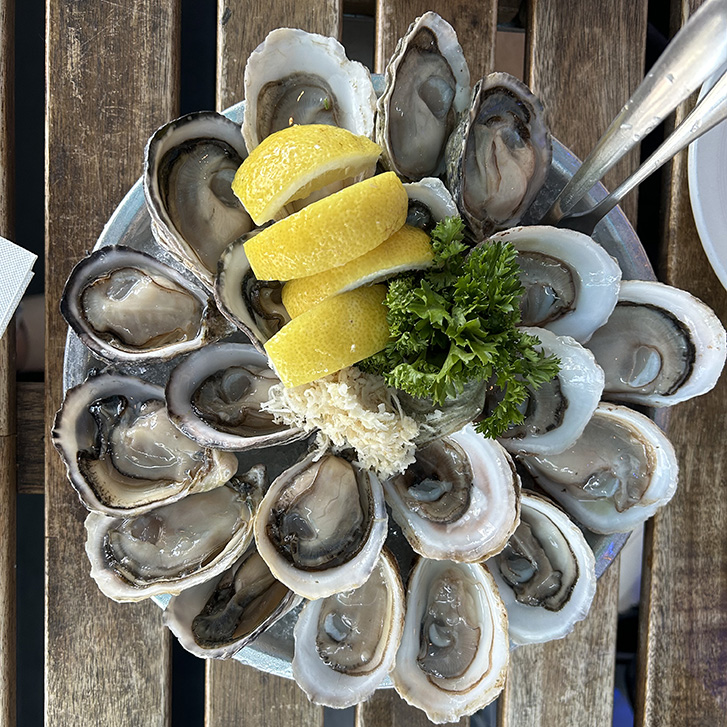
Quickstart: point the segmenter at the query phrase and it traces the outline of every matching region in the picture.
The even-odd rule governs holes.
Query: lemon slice
[[[304,199],[314,192],[334,183],[355,177],[360,174],[372,174],[381,151],[380,147],[365,136],[358,136],[345,129],[327,125],[293,125],[267,137],[250,154],[238,169],[232,184],[232,189],[257,225],[273,219],[284,206],[294,201]]]
[[[286,283],[282,290],[282,302],[291,317],[296,317],[331,295],[348,291],[364,285],[381,281],[401,271],[426,268],[433,262],[433,252],[429,235],[419,228],[405,225],[373,250],[343,265],[312,276],[292,280]]]
[[[389,338],[389,330],[386,318],[386,309],[383,303],[386,293],[386,285],[378,285],[358,289],[330,297],[289,322],[265,344],[265,348],[281,380],[287,388],[305,384],[351,365],[383,349]]]
[[[392,172],[386,172],[357,183],[307,206],[300,211],[272,225],[244,243],[244,250],[253,272],[258,280],[287,280],[309,276],[342,265],[372,250],[403,226],[407,216],[408,196],[399,178]]]

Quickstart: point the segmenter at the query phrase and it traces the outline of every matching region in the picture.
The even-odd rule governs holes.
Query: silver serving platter
[[[189,276],[189,271],[157,244],[151,232],[151,219],[146,207],[141,179],[139,179],[118,206],[104,228],[94,248],[120,244],[149,253]],[[655,280],[654,272],[634,229],[619,208],[615,208],[598,226],[593,236],[619,263],[625,279]],[[291,663],[294,648],[293,631],[299,608],[265,631],[253,644],[236,653],[235,659],[265,672],[292,679]],[[523,223],[535,224],[548,208],[558,192],[581,164],[580,160],[554,138],[552,166],[545,185]],[[84,381],[90,373],[104,369],[108,365],[93,356],[69,327],[64,360],[64,391]],[[306,442],[238,454],[241,472],[259,462],[266,463],[272,479],[294,462],[306,446]],[[586,537],[594,552],[596,560],[596,576],[600,576],[616,557],[630,534],[598,535],[585,531]],[[176,362],[144,365],[125,365],[114,368],[163,385]],[[599,183],[584,199],[576,209],[589,207],[607,195],[605,188]],[[243,123],[244,101],[222,112],[236,123]],[[376,74],[372,79],[378,96],[383,89],[383,77]],[[170,596],[154,597],[160,607],[165,608]],[[393,529],[389,537],[400,541],[401,534]],[[380,687],[392,687],[388,677]]]

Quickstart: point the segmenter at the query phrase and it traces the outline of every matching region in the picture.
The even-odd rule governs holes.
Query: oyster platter
[[[157,600],[166,624],[187,650],[202,658],[231,658],[295,680],[314,703],[340,708],[355,705],[388,686],[436,722],[454,721],[489,704],[504,687],[512,646],[563,638],[588,612],[600,576],[633,530],[669,501],[677,487],[678,465],[669,439],[646,413],[710,391],[726,363],[725,331],[714,313],[691,294],[656,282],[639,240],[619,209],[602,221],[593,237],[537,223],[580,162],[550,134],[543,104],[518,79],[498,72],[473,83],[453,27],[432,11],[414,20],[380,77],[348,59],[337,40],[287,27],[272,31],[246,62],[244,100],[224,113],[197,112],[169,122],[152,134],[145,151],[144,174],[111,217],[92,254],[76,264],[60,304],[69,327],[65,367],[65,396],[52,437],[88,515],[86,550],[97,587],[115,601]],[[598,186],[582,202],[587,205],[606,193]]]

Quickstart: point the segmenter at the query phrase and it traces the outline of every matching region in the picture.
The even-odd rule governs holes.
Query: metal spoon
[[[542,224],[555,225],[620,159],[638,143],[727,60],[727,0],[707,0],[674,37],[656,63],[616,117],[573,177],[559,195],[542,220]]]
[[[727,118],[727,72],[725,72],[711,90],[663,143],[638,169],[617,188],[592,208],[583,212],[564,215],[555,226],[568,228],[591,235],[595,227],[605,215],[609,212],[634,188],[676,154],[716,125]]]

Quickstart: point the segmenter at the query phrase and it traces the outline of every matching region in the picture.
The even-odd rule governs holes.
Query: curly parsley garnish
[[[523,292],[514,248],[507,242],[493,242],[470,248],[464,242],[464,228],[461,218],[452,217],[440,222],[431,234],[435,257],[434,265],[422,273],[404,275],[391,281],[385,303],[388,308],[387,317],[392,337],[386,349],[358,364],[365,371],[382,375],[388,385],[418,397],[430,397],[437,405],[461,393],[469,380],[491,381],[498,387],[501,399],[488,416],[475,426],[486,437],[499,437],[510,425],[522,422],[524,416],[518,407],[526,400],[528,388],[536,389],[559,373],[559,361],[533,349],[540,341],[517,328],[520,321],[519,300]]]

